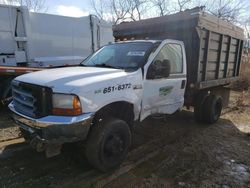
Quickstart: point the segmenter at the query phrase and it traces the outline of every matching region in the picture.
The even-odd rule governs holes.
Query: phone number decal
[[[120,90],[130,89],[131,87],[131,83],[127,83],[129,84],[123,84],[115,86],[110,86],[103,89],[103,92],[104,94],[116,91],[122,91]]]

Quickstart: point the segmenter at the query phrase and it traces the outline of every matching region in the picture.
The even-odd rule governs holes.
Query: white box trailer
[[[102,46],[114,41],[112,31],[112,25],[103,21],[92,15],[77,18],[41,13],[30,12],[26,7],[14,6],[0,5],[0,101],[11,95],[10,88],[10,83],[12,79],[18,75],[47,68],[78,65],[81,62],[88,56]]]
[[[78,18],[69,17],[39,13],[29,12],[26,7],[20,7],[0,5],[0,65],[9,66],[15,66],[25,64],[31,67],[49,67],[79,64],[86,57],[103,45],[113,41],[112,30],[112,26],[92,15]]]

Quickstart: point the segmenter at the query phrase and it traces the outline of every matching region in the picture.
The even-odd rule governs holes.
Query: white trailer
[[[114,40],[112,34],[112,25],[100,20],[95,16],[93,15],[77,18],[31,12],[25,7],[0,5],[0,96],[2,99],[7,97],[10,93],[9,84],[13,77],[24,73],[38,70],[41,68],[45,68],[66,66],[79,64],[84,59],[102,46]]]

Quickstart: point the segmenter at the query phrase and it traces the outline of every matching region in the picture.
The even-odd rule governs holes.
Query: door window
[[[183,72],[183,61],[182,50],[181,45],[172,43],[168,43],[170,44],[167,44],[163,47],[155,58],[153,62],[163,62],[163,60],[169,60],[170,62],[170,74],[179,74]]]

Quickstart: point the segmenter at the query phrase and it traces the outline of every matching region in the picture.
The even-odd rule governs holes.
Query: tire
[[[204,123],[204,103],[206,99],[208,96],[207,92],[206,94],[201,94],[197,96],[196,102],[194,108],[194,115],[196,122],[200,123]]]
[[[212,124],[216,122],[217,122],[220,117],[222,109],[222,98],[220,96],[214,95],[209,95],[206,99],[204,103],[204,113],[203,111],[204,121],[205,123]]]
[[[125,121],[118,119],[114,118],[110,118],[97,123],[96,123],[91,130],[87,140],[86,150],[85,153],[88,160],[91,165],[103,172],[109,171],[118,167],[126,157],[128,153],[131,143],[131,133],[130,129],[128,125]]]

